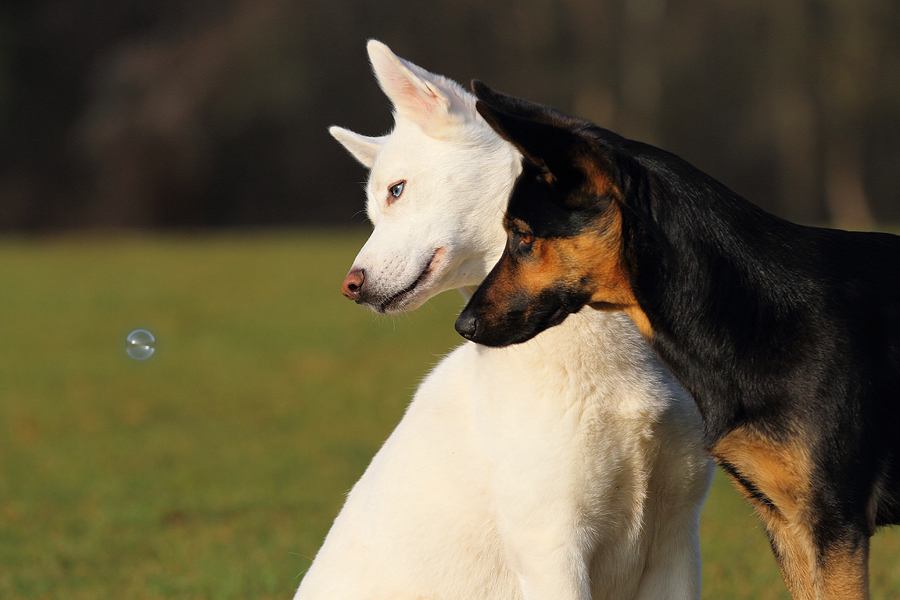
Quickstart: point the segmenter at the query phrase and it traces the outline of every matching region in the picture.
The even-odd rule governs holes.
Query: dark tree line
[[[327,135],[326,126],[337,123],[368,134],[384,133],[391,125],[389,106],[368,70],[364,41],[374,36],[423,67],[465,82],[476,76],[499,89],[584,116],[625,135],[658,144],[681,155],[771,211],[796,220],[868,227],[875,221],[900,221],[900,4],[893,0],[524,0],[437,0],[426,6],[406,0],[118,0],[7,0],[0,8],[0,230],[38,230],[83,227],[182,227],[359,223],[364,173]]]

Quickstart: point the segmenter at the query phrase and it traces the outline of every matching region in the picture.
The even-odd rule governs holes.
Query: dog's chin
[[[378,304],[369,304],[368,306],[373,310],[382,314],[389,315],[401,314],[411,312],[417,309],[425,303],[431,296],[429,292],[431,287],[423,283],[419,285],[414,289],[397,296],[393,296]]]
[[[533,315],[531,319],[501,322],[489,328],[485,328],[482,321],[474,330],[464,331],[457,325],[457,330],[467,339],[481,345],[496,348],[501,348],[528,342],[543,332],[562,323],[572,312],[565,306],[560,306],[554,310],[541,315]],[[467,314],[464,310],[458,319],[458,324],[465,320]]]
[[[562,323],[571,313],[565,306],[560,306],[555,310],[529,323],[524,324],[518,327],[508,329],[507,342],[500,345],[505,346],[523,343],[529,341],[545,331]]]
[[[546,316],[538,327],[538,332],[541,332],[560,324],[572,313],[566,306],[560,306],[554,311]]]
[[[413,311],[418,308],[434,295],[433,292],[443,270],[445,252],[443,248],[437,248],[418,276],[406,287],[381,299],[373,299],[367,300],[363,303],[374,311],[384,314],[400,314]]]

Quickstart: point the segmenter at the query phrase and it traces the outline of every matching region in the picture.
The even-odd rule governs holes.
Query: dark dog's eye
[[[533,235],[529,233],[516,232],[514,235],[515,245],[517,250],[521,253],[525,253],[531,250],[531,248],[533,241]]]
[[[388,203],[391,203],[397,199],[399,199],[403,192],[405,184],[405,180],[395,183],[389,187],[389,192]]]

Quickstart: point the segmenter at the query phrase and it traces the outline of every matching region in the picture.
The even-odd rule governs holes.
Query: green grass
[[[399,418],[419,380],[441,356],[460,343],[451,323],[462,302],[455,294],[443,294],[409,317],[379,318],[340,297],[340,282],[366,233],[351,232],[249,235],[32,239],[0,238],[0,599],[176,599],[290,598],[347,493]],[[703,516],[704,598],[788,598],[756,518],[723,478],[718,476]],[[900,597],[900,535],[891,531],[877,536],[872,550],[873,599]],[[157,338],[157,353],[145,362],[133,361],[124,353],[125,336],[135,328],[149,329]]]

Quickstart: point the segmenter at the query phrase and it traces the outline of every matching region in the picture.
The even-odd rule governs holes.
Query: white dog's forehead
[[[404,191],[405,197],[401,197],[398,202],[413,196],[417,198],[420,204],[426,198],[441,191],[441,186],[451,179],[450,174],[455,170],[452,158],[453,145],[445,141],[435,139],[426,135],[416,126],[400,119],[379,152],[370,173],[367,184],[368,210],[372,219],[372,212],[377,213],[384,210],[390,187],[401,181],[407,182]]]

